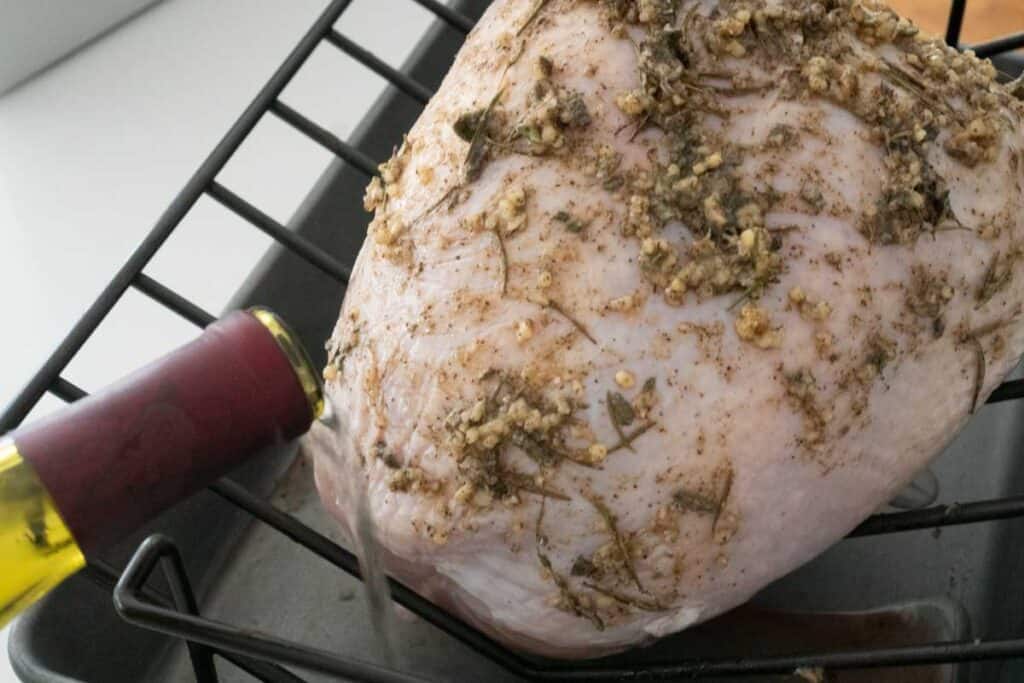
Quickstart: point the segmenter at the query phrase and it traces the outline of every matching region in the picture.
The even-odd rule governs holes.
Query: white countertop
[[[147,232],[159,215],[326,4],[325,0],[167,0],[0,99],[0,296],[7,333],[0,361],[0,404],[7,404],[51,352]],[[212,311],[219,312],[270,242],[267,238],[210,200],[203,199],[145,272]],[[328,153],[270,116],[256,130],[218,179],[284,223],[330,160]],[[195,328],[131,290],[64,375],[88,392],[195,336]],[[385,82],[328,44],[321,45],[281,98],[340,136],[349,133]],[[399,65],[433,17],[409,0],[355,0],[337,27],[391,63]],[[0,657],[0,683],[15,681],[4,655]],[[47,396],[32,416],[53,410],[60,402]],[[0,631],[0,648],[6,654],[6,635]]]

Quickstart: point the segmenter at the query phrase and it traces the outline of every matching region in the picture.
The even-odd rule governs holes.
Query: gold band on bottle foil
[[[62,581],[85,565],[85,558],[47,491],[30,465],[22,457],[13,441],[0,441],[0,628],[10,621],[14,616],[40,598]]]
[[[302,389],[309,403],[314,420],[320,417],[324,408],[323,386],[320,373],[316,372],[308,354],[296,335],[281,318],[266,308],[254,307],[247,310],[268,329],[292,366]]]

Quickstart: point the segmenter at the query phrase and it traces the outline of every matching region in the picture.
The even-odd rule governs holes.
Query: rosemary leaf
[[[501,258],[502,270],[502,283],[501,292],[502,296],[506,295],[508,287],[508,280],[509,268],[507,252],[503,238],[501,235],[499,230],[495,229],[493,232],[497,241]]]
[[[700,492],[692,491],[685,489],[680,489],[672,494],[673,504],[675,507],[683,511],[689,511],[701,513],[713,514],[717,512],[719,508],[718,502],[710,497]]]
[[[587,500],[593,505],[604,521],[609,530],[618,549],[627,572],[639,591],[646,593],[641,583],[632,561],[628,546],[617,528],[617,518],[614,514],[601,499],[595,496],[591,497],[587,496]]]
[[[580,603],[578,598],[572,591],[566,579],[555,570],[550,559],[541,547],[547,545],[547,540],[542,531],[542,526],[545,509],[546,497],[542,500],[535,527],[536,545],[536,551],[538,559],[541,565],[551,576],[567,606],[576,616],[590,620],[598,631],[604,631],[604,621],[592,610],[583,607]]]
[[[623,427],[631,425],[635,419],[635,413],[633,408],[629,401],[620,393],[616,392],[608,392],[607,397],[609,411],[614,421]]]
[[[526,20],[516,33],[517,37],[523,33],[530,25],[533,22],[549,0],[536,0],[532,9]]]
[[[552,465],[564,459],[564,455],[552,448],[539,441],[523,430],[516,430],[511,433],[510,439],[514,445],[518,447],[537,463],[543,466]]]
[[[712,532],[714,535],[718,521],[731,493],[733,483],[734,475],[733,469],[730,465],[726,473],[726,477],[722,492],[718,499],[712,523]]]
[[[655,426],[655,422],[648,422],[635,430],[631,433],[625,435],[615,444],[608,449],[608,455],[627,447],[632,448],[632,443],[639,437]]]
[[[517,472],[506,470],[502,472],[501,477],[511,488],[528,492],[562,501],[571,501],[570,497],[560,491],[540,486],[536,482],[533,478],[528,475]]]
[[[453,125],[454,132],[465,142],[472,142],[480,126],[484,113],[484,109],[479,109],[465,113],[458,117]]]
[[[661,612],[669,609],[655,600],[648,600],[641,598],[626,595],[590,582],[584,582],[584,587],[611,598],[619,603],[639,609],[643,611],[654,612]]]
[[[578,331],[592,343],[596,345],[597,341],[584,326],[580,322],[570,315],[557,303],[553,300],[548,300],[547,307],[557,312],[573,325]]]
[[[477,117],[478,121],[472,136],[464,165],[464,174],[466,182],[471,182],[479,178],[488,149],[486,130],[488,126],[489,119],[494,107],[503,93],[503,89],[499,89],[483,112]]]

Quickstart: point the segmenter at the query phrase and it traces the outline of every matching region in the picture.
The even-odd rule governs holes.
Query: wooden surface
[[[962,38],[963,43],[976,43],[1013,33],[1024,32],[1024,0],[968,0]],[[937,35],[944,35],[950,4],[949,0],[889,0],[889,4],[900,13],[912,19],[923,29]]]

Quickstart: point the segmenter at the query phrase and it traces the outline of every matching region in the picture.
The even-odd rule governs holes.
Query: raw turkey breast
[[[497,0],[470,35],[438,93],[367,191],[366,207],[374,213],[329,350],[326,387],[344,425],[315,448],[317,483],[329,511],[351,532],[364,490],[389,573],[520,651],[563,657],[595,657],[677,631],[726,611],[837,541],[900,490],[959,430],[1022,354],[1022,105],[989,63],[951,50],[874,0],[549,0]]]

